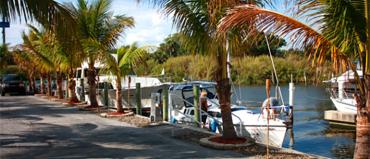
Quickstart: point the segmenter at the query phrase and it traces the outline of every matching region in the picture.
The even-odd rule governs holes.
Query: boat
[[[351,70],[349,70],[340,75],[341,76],[330,78],[332,79],[323,82],[326,83],[330,86],[327,89],[330,94],[330,98],[333,103],[338,111],[341,112],[347,113],[356,114],[357,112],[356,102],[354,98],[354,94],[357,91],[355,83],[355,72]],[[363,75],[362,70],[358,70],[356,71],[361,79]]]
[[[266,110],[267,100],[265,100],[264,104],[261,108],[262,112],[255,112],[250,110],[245,106],[236,105],[232,104],[231,107],[233,123],[238,136],[251,137],[257,141],[255,142],[267,144],[278,147],[282,147],[286,131],[289,123],[285,115],[290,113],[289,106],[279,105],[279,102],[275,97],[270,98],[271,104],[270,110],[271,114],[268,125],[267,120],[267,108]],[[217,96],[215,92],[216,83],[212,82],[193,81],[195,82],[192,82],[180,84],[170,87],[169,95],[170,115],[170,121],[173,123],[194,123],[194,108],[193,104],[194,102],[193,87],[194,85],[199,87],[200,91],[207,92],[207,108],[200,111],[202,121],[199,124],[210,131],[218,133],[222,133],[222,126],[221,111],[219,105]],[[267,128],[269,128],[269,135],[267,135]]]
[[[131,109],[136,108],[136,96],[135,92],[136,88],[136,83],[140,83],[141,99],[141,106],[144,111],[150,111],[151,103],[151,93],[157,93],[161,94],[161,92],[169,87],[168,83],[164,83],[157,77],[129,75],[121,78],[121,82],[123,105],[123,109]],[[102,106],[107,104],[107,106],[114,108],[116,100],[116,76],[109,72],[105,72],[99,71],[105,68],[104,62],[97,61],[94,65],[95,70],[98,75],[96,78],[97,82],[97,100],[98,104]],[[90,102],[87,91],[88,91],[88,83],[87,76],[88,64],[85,60],[81,65],[81,67],[77,68],[76,74],[74,78],[76,82],[76,89],[75,89],[77,97],[80,101],[86,101],[88,105]],[[108,93],[108,100],[106,104],[103,93],[105,83],[107,83]],[[112,55],[116,60],[116,55]]]

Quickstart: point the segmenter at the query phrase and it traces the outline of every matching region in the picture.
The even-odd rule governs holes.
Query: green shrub
[[[170,80],[178,82],[186,78],[193,80],[213,80],[214,75],[217,64],[215,58],[210,56],[196,55],[188,55],[169,58],[164,64],[158,64],[153,61],[149,62],[150,75],[160,75],[163,68],[165,69],[166,77],[172,79]],[[330,78],[331,69],[328,65],[315,68],[311,67],[309,62],[306,57],[292,54],[289,54],[284,57],[275,57],[273,58],[280,83],[286,83],[290,82],[292,74],[295,83],[301,83],[305,82],[305,75],[308,83],[319,83],[323,80]],[[273,69],[270,58],[269,56],[264,55],[255,57],[249,56],[236,58],[232,58],[231,66],[232,65],[231,71],[232,79],[235,84],[249,85],[260,84],[264,84],[267,78],[271,79],[273,76]]]

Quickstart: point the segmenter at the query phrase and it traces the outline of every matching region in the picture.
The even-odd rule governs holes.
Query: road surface
[[[205,148],[193,143],[180,140],[174,139],[163,133],[162,133],[166,127],[144,128],[138,128],[125,123],[110,119],[102,118],[92,113],[79,111],[74,108],[67,108],[55,102],[51,102],[41,98],[32,96],[8,96],[0,98],[0,159],[13,158],[58,158],[63,159],[86,158],[244,158],[241,154],[229,151],[221,151]]]

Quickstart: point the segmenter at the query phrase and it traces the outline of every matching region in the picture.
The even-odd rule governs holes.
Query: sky
[[[123,33],[117,44],[117,46],[127,45],[137,41],[141,45],[153,45],[157,46],[170,34],[176,32],[176,29],[173,29],[171,19],[162,15],[159,10],[154,8],[150,5],[141,3],[139,4],[134,0],[113,0],[111,9],[115,15],[124,14],[133,17],[135,21],[135,27],[127,30]],[[6,43],[10,43],[11,46],[22,43],[21,35],[23,31],[28,32],[27,25],[23,22],[15,21],[10,23],[10,28],[6,28]],[[70,2],[77,2],[74,0],[56,0],[61,3]]]
[[[145,45],[158,46],[168,35],[176,32],[176,29],[172,27],[171,17],[167,17],[162,14],[159,10],[148,4],[142,3],[138,4],[135,0],[113,0],[111,8],[115,15],[124,14],[127,16],[132,16],[135,21],[135,27],[131,29],[126,30],[122,36],[118,41],[116,46],[128,45],[136,42],[140,45]],[[28,32],[27,25],[24,23],[20,23],[19,21],[15,21],[10,24],[10,28],[6,28],[6,42],[13,46],[22,43],[21,35],[23,31]],[[281,3],[276,5],[272,9],[284,13],[287,7]],[[61,3],[72,2],[76,2],[76,0],[56,0]]]

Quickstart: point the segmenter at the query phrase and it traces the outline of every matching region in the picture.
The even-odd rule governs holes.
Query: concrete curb
[[[135,113],[131,112],[127,112],[129,113],[118,115],[108,115],[108,113],[100,113],[99,116],[106,118],[115,118],[120,117],[131,116]]]

